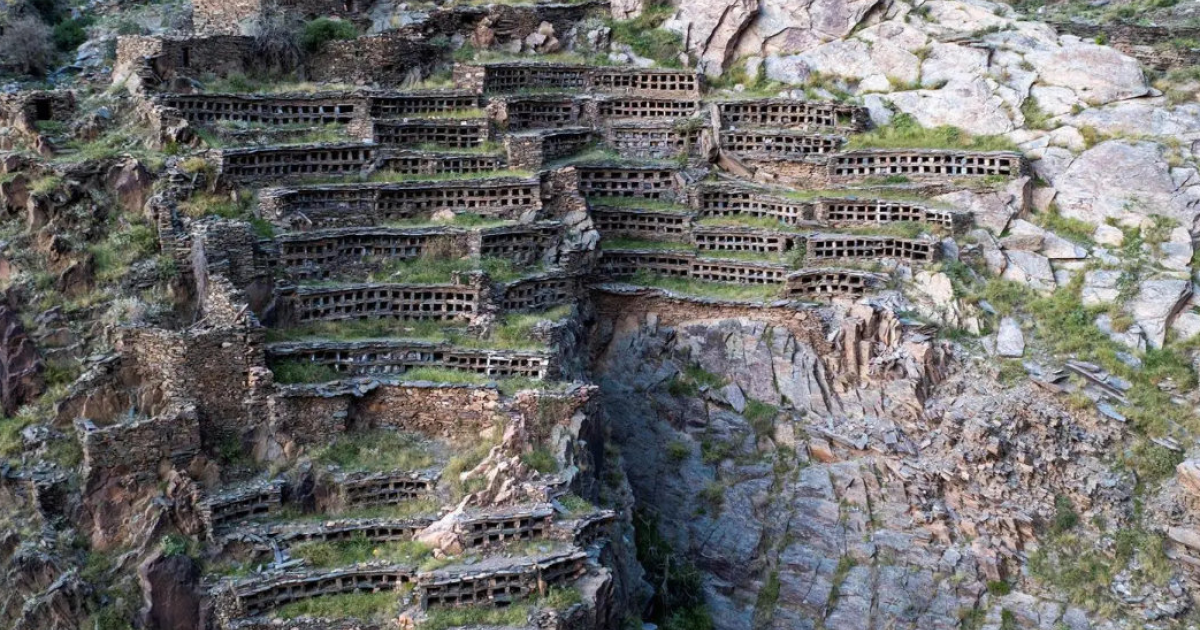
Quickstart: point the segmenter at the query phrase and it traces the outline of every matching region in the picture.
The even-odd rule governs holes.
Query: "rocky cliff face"
[[[1113,470],[1105,455],[1126,436],[1124,428],[1092,412],[1068,410],[1063,398],[1030,383],[1015,387],[1000,383],[984,364],[955,362],[942,343],[904,327],[891,311],[860,305],[820,312],[804,336],[768,317],[677,317],[650,307],[597,322],[595,375],[637,504],[655,515],[663,536],[702,573],[704,592],[717,628],[914,628],[1009,627],[1095,627],[1110,623],[1071,604],[1053,584],[1026,579],[1031,555],[1059,552],[1047,531],[1062,515],[1099,526],[1096,539],[1132,526],[1134,475]],[[1154,585],[1138,569],[1139,551],[1124,582],[1134,592],[1149,586],[1155,594],[1131,604],[1150,618],[1187,607],[1186,600]]]

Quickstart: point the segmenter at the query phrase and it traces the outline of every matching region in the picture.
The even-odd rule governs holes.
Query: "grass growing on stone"
[[[694,250],[692,246],[686,243],[666,241],[658,241],[624,238],[601,238],[601,245],[603,249],[616,250],[658,250],[687,251]]]
[[[593,207],[602,207],[621,208],[668,212],[688,213],[693,212],[692,208],[682,204],[665,200],[640,198],[641,197],[599,196],[588,196],[588,202]]]
[[[455,213],[453,219],[446,221],[437,221],[429,219],[421,219],[399,220],[385,223],[384,227],[401,228],[434,227],[455,227],[481,229],[513,225],[517,224],[514,220],[492,218],[469,212]]]
[[[394,617],[399,613],[399,598],[397,592],[380,592],[376,593],[354,593],[322,596],[300,600],[281,607],[274,614],[281,619],[294,619],[300,617],[339,618],[347,618],[369,620],[381,620]]]
[[[424,320],[404,321],[388,319],[366,319],[332,322],[315,322],[296,327],[284,328],[271,328],[266,331],[267,342],[277,342],[319,339],[342,341],[361,339],[386,338],[399,337],[435,341],[450,339],[460,333],[459,323],[434,320]]]
[[[660,28],[663,23],[671,17],[675,10],[668,4],[650,4],[635,18],[628,20],[606,19],[605,24],[610,28],[613,41],[628,45],[637,56],[654,60],[660,66],[678,68],[682,66],[680,55],[683,51],[682,37],[677,33]]]
[[[388,170],[376,171],[369,176],[368,180],[376,183],[439,182],[461,180],[465,181],[483,179],[510,178],[528,178],[534,175],[530,171],[510,169],[508,170],[495,170],[466,173],[409,174]],[[460,150],[440,152],[458,154]]]
[[[1167,436],[1174,427],[1185,427],[1194,432],[1200,429],[1195,417],[1189,408],[1171,403],[1171,394],[1159,388],[1160,383],[1172,382],[1181,392],[1196,385],[1196,375],[1186,358],[1172,348],[1149,349],[1142,358],[1143,364],[1140,369],[1131,368],[1118,357],[1126,349],[1110,339],[1092,323],[1105,307],[1084,307],[1080,297],[1082,274],[1078,274],[1072,284],[1042,296],[1021,283],[998,279],[989,280],[974,298],[988,301],[1002,316],[1017,313],[1026,314],[1033,322],[1034,339],[1056,356],[1069,356],[1098,364],[1104,369],[1130,382],[1133,387],[1125,394],[1130,404],[1120,409],[1138,430],[1150,436]],[[1130,463],[1136,468],[1142,464],[1135,460]]]
[[[272,364],[271,368],[276,382],[282,384],[319,383],[332,381],[340,379],[343,375],[330,366],[315,363],[291,360],[287,360]]]
[[[420,626],[421,630],[446,630],[450,628],[469,626],[524,626],[531,610],[529,604],[514,604],[500,608],[489,605],[453,608],[431,608],[425,621]]]
[[[527,349],[544,348],[545,344],[532,338],[531,332],[537,324],[548,321],[553,322],[558,321],[568,316],[573,308],[569,305],[563,305],[540,312],[519,314],[515,313],[506,315],[492,331],[488,339],[483,342],[486,346],[503,349]]]
[[[451,458],[442,472],[441,479],[449,488],[452,498],[458,499],[470,493],[480,489],[483,480],[478,478],[467,481],[461,480],[461,474],[474,469],[487,455],[494,443],[489,440],[484,440],[463,451]],[[503,428],[497,427],[493,432],[500,436],[503,432]]]
[[[827,230],[830,233],[840,233],[877,236],[889,236],[910,239],[915,239],[931,231],[935,230],[936,226],[929,225],[913,221],[898,221],[894,222],[861,225],[843,226]]]
[[[780,299],[783,285],[758,285],[712,282],[666,276],[649,272],[641,271],[626,281],[631,284],[662,289],[684,295],[708,298],[741,301],[771,301]]]
[[[552,453],[546,447],[538,447],[527,453],[522,454],[520,458],[523,463],[538,472],[547,474],[559,471],[559,463]]]
[[[406,116],[403,118],[414,119],[438,119],[457,120],[480,119],[487,118],[487,114],[482,108],[469,108],[465,109],[457,109],[424,113]]]
[[[420,625],[420,630],[440,630],[468,626],[525,626],[530,613],[535,609],[564,610],[582,601],[582,593],[575,587],[551,587],[546,594],[529,603],[521,603],[499,608],[489,605],[452,608],[430,608],[426,621]]]
[[[432,555],[432,549],[426,544],[416,541],[373,542],[362,534],[358,534],[346,540],[303,543],[289,550],[290,556],[304,559],[310,566],[321,568],[341,567],[371,561],[383,561],[393,564],[416,566]]]
[[[958,128],[946,125],[931,128],[923,127],[909,114],[896,114],[890,124],[867,132],[852,135],[849,139],[846,148],[850,150],[861,149],[951,149],[981,151],[1017,151],[1017,146],[1005,136],[971,135]]]
[[[434,459],[429,450],[429,445],[422,440],[420,436],[391,430],[381,429],[361,432],[344,434],[316,452],[313,459],[320,464],[335,465],[346,471],[364,471],[416,470],[428,468],[434,464]]]
[[[777,218],[739,215],[732,216],[708,217],[699,220],[696,224],[706,227],[740,227],[773,230],[790,229],[792,228]]]
[[[1034,214],[1033,219],[1036,224],[1060,236],[1078,243],[1093,244],[1093,236],[1096,226],[1081,220],[1062,216],[1056,205],[1051,204],[1047,211]]]
[[[419,258],[411,260],[398,260],[390,262],[382,269],[370,275],[371,281],[416,284],[442,284],[451,282],[455,274],[463,274],[476,270],[484,271],[493,282],[507,282],[540,270],[540,266],[530,265],[519,267],[511,261],[499,258],[488,257],[477,260],[469,258],[452,258],[435,255],[424,255]]]
[[[567,510],[568,515],[576,517],[593,513],[598,509],[593,504],[573,493],[569,493],[562,496],[557,499],[560,505]]]

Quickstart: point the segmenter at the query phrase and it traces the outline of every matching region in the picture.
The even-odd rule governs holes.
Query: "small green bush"
[[[1079,518],[1070,501],[1066,496],[1060,495],[1055,498],[1055,514],[1051,526],[1051,531],[1056,534],[1060,534],[1070,530],[1077,526]]]
[[[352,23],[343,20],[323,17],[315,19],[306,23],[300,36],[300,45],[303,50],[309,53],[316,53],[321,51],[327,43],[331,41],[355,39],[358,35],[357,30]]]
[[[543,446],[521,455],[521,460],[524,464],[541,473],[547,474],[557,472],[559,468],[558,462],[551,452]]]
[[[994,596],[1001,596],[1008,595],[1012,590],[1011,584],[1002,580],[997,580],[987,582],[987,589],[990,594]]]
[[[743,414],[757,436],[762,437],[767,437],[773,434],[774,427],[774,422],[779,410],[775,406],[753,399],[748,399],[745,410]]]
[[[53,43],[58,50],[65,52],[71,52],[87,41],[86,27],[91,25],[94,20],[86,16],[62,21],[54,26],[52,34]]]
[[[691,454],[692,450],[688,443],[681,440],[674,440],[667,444],[666,451],[667,460],[673,464],[679,464],[686,460]]]

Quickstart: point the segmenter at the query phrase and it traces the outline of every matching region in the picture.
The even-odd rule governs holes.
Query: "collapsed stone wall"
[[[82,446],[84,477],[127,474],[142,480],[156,480],[161,464],[167,462],[176,467],[186,467],[201,451],[201,438],[197,412],[194,406],[189,405],[149,418],[129,418],[104,426],[98,426],[86,419],[75,420],[75,429]]]
[[[530,170],[537,170],[549,163],[576,153],[591,145],[595,139],[591,130],[587,128],[564,128],[533,131],[507,134],[504,139],[505,148],[508,158],[508,164],[510,168]]]
[[[76,111],[75,93],[65,90],[29,90],[12,93],[0,94],[0,127],[7,127],[21,140],[41,153],[42,147],[37,146],[41,141],[41,132],[38,123],[66,123]],[[19,148],[11,143],[13,138],[5,137],[0,149],[10,150]]]
[[[469,385],[449,385],[410,383],[395,384],[370,381],[366,383],[279,386],[269,398],[268,419],[258,440],[257,453],[263,457],[276,453],[292,459],[306,445],[327,444],[349,429],[388,428],[457,440],[476,440],[480,432],[494,425],[500,409],[500,393],[494,388]]]
[[[192,402],[196,408],[201,440],[206,450],[240,441],[253,427],[248,425],[244,399],[250,387],[252,369],[266,364],[262,329],[238,327],[215,327],[176,332],[147,328],[125,328],[116,346],[123,359],[134,364],[147,383],[162,383],[167,399]]]
[[[257,66],[253,38],[233,35],[220,35],[204,37],[157,36],[138,36],[119,36],[117,47],[117,56],[113,69],[112,78],[114,85],[125,85],[135,92],[147,88],[153,89],[162,84],[170,85],[178,78],[195,78],[206,75],[222,77],[237,74],[252,74]]]

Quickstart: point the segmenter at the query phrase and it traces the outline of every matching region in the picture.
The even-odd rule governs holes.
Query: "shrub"
[[[179,535],[171,534],[163,537],[161,541],[161,546],[163,555],[169,557],[187,555],[189,550],[189,540]]]
[[[1068,498],[1062,495],[1058,495],[1055,500],[1055,513],[1051,527],[1052,533],[1059,534],[1071,530],[1078,524],[1079,520],[1078,514],[1074,510],[1073,506]]]
[[[53,27],[52,39],[56,48],[61,51],[66,52],[74,51],[87,40],[86,27],[91,25],[93,19],[89,17],[66,19]]]
[[[745,410],[743,414],[758,437],[769,437],[773,432],[775,419],[778,413],[778,409],[774,406],[754,399],[748,399]]]
[[[253,46],[256,59],[272,74],[287,73],[299,66],[302,55],[296,40],[304,41],[299,33],[300,29],[299,21],[272,4],[264,12],[255,26],[253,34]]]
[[[678,465],[687,459],[691,454],[692,450],[688,443],[681,440],[674,440],[667,444],[666,451],[667,460],[673,464]]]
[[[4,59],[22,73],[38,75],[43,74],[49,67],[53,60],[52,31],[45,23],[32,15],[12,21],[0,36],[0,59]]]
[[[355,39],[358,35],[356,28],[349,22],[337,19],[325,18],[318,18],[305,24],[300,36],[300,48],[309,53],[316,53],[321,51],[328,42],[333,41]]]

